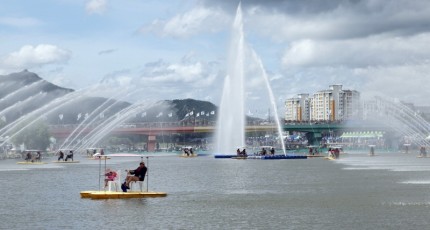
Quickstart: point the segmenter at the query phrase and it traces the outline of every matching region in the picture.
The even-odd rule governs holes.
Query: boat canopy
[[[100,153],[98,154],[104,155],[105,153],[104,149],[102,148],[87,148],[86,151],[88,155],[88,153],[91,154],[95,154]]]
[[[344,138],[381,138],[386,133],[382,131],[363,131],[361,132],[345,132],[339,137]]]
[[[43,152],[45,151],[39,150],[35,150],[29,149],[31,150],[24,150],[24,152]]]

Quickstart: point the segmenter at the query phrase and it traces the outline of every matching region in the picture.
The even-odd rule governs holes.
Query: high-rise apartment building
[[[299,94],[298,97],[287,99],[285,103],[285,120],[294,121],[336,121],[341,120],[356,119],[360,117],[360,92],[353,90],[342,90],[342,85],[330,85],[328,89],[319,91],[310,97],[309,94]]]
[[[291,98],[286,100],[285,103],[285,120],[296,121],[309,120],[309,94],[299,94],[298,97]]]

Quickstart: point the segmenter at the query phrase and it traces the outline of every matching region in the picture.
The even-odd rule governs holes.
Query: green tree
[[[11,139],[12,143],[16,146],[18,146],[23,143],[24,143],[27,149],[31,149],[44,150],[49,146],[50,140],[49,141],[50,135],[48,127],[48,126],[45,122],[39,121],[27,127],[21,131],[15,136]],[[22,129],[23,125],[19,128],[17,128],[17,131]]]

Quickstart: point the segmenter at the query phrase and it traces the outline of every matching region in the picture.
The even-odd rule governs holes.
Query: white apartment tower
[[[309,94],[299,94],[298,97],[291,98],[286,100],[285,103],[285,120],[294,121],[305,121],[310,119],[309,114]]]
[[[313,96],[309,97],[309,94],[299,94],[300,97],[288,99],[285,103],[285,120],[302,121],[331,121],[352,119],[356,119],[359,117],[360,105],[360,95],[358,91],[352,90],[342,90],[342,85],[330,85],[329,89],[316,92]]]

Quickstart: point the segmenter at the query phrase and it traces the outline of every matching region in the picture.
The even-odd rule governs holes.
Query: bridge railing
[[[212,127],[216,126],[216,121],[200,120],[201,121],[195,120],[197,121],[189,121],[167,122],[151,122],[129,123],[124,123],[117,126],[116,128],[158,128],[181,127]],[[76,129],[80,124],[57,124],[55,125],[49,125],[50,129]],[[271,123],[261,122],[247,122],[246,126],[272,126],[276,124]],[[81,128],[86,127],[90,129],[96,128],[100,123],[95,123],[90,125],[86,125]]]

